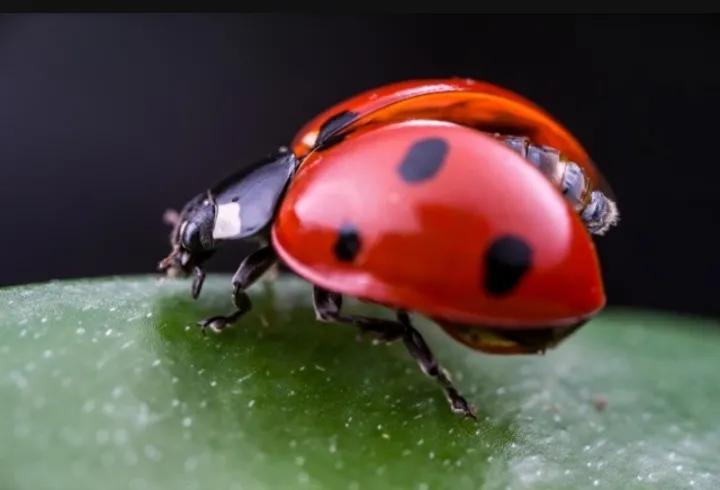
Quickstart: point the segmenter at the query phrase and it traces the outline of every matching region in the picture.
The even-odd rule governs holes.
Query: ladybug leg
[[[371,334],[373,338],[379,341],[390,342],[397,340],[403,337],[406,328],[401,324],[391,320],[387,320],[356,315],[347,315],[339,313],[342,307],[342,295],[315,286],[313,293],[314,306],[317,320],[325,322],[335,322],[353,325],[359,328],[361,332]]]
[[[407,350],[416,361],[423,372],[428,376],[436,380],[442,387],[451,408],[455,413],[474,418],[475,414],[469,404],[454,386],[446,370],[439,365],[432,352],[420,333],[412,325],[408,313],[403,310],[397,310],[397,321],[387,320],[356,315],[346,315],[341,313],[342,301],[342,295],[315,286],[313,294],[315,312],[318,320],[326,322],[335,322],[353,325],[381,340],[388,342],[395,340],[402,339]]]
[[[205,271],[198,266],[195,266],[193,270],[194,277],[193,278],[192,286],[191,290],[193,299],[197,299],[201,291],[206,275]]]
[[[397,315],[398,321],[405,326],[406,330],[403,339],[406,348],[410,354],[416,361],[423,372],[428,376],[434,379],[442,386],[443,390],[453,412],[476,419],[474,412],[466,400],[453,384],[447,371],[438,363],[429,347],[419,332],[411,325],[408,313],[403,310],[398,310]]]
[[[198,322],[203,331],[208,328],[214,332],[219,333],[229,325],[235,322],[244,314],[251,309],[252,304],[249,297],[245,291],[250,286],[258,279],[276,262],[277,258],[272,247],[268,246],[254,252],[246,257],[242,262],[232,279],[233,289],[233,300],[236,310],[228,315],[223,315],[211,317]]]

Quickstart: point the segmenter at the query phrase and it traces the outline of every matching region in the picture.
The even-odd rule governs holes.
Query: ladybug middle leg
[[[438,363],[429,347],[418,330],[412,326],[408,313],[403,310],[397,310],[397,321],[388,320],[357,315],[341,314],[342,302],[342,295],[315,286],[313,294],[314,307],[318,320],[326,322],[335,322],[353,325],[359,328],[363,333],[369,333],[379,340],[390,342],[401,338],[409,353],[416,361],[423,372],[428,376],[436,380],[441,386],[453,412],[470,417],[475,418],[475,414],[469,404],[453,384],[446,370]]]
[[[219,333],[229,325],[235,322],[244,314],[251,309],[252,305],[250,299],[245,290],[249,287],[267,271],[277,260],[276,255],[272,247],[268,246],[256,251],[247,256],[242,262],[234,275],[232,280],[233,288],[233,300],[236,310],[228,315],[214,316],[203,320],[198,323],[204,330],[208,328],[217,333]]]

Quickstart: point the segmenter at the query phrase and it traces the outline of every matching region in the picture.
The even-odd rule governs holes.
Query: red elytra
[[[519,329],[574,325],[597,312],[606,302],[595,247],[579,218],[543,175],[510,149],[480,132],[456,124],[437,121],[417,120],[391,123],[352,132],[339,144],[311,152],[298,170],[280,206],[271,231],[273,245],[282,260],[299,275],[324,288],[393,307],[416,311],[439,320],[449,332],[454,324]]]
[[[332,120],[333,132],[351,130],[364,125],[377,124],[414,119],[428,119],[452,122],[487,132],[495,132],[529,137],[535,144],[550,146],[562,152],[571,160],[580,165],[592,181],[593,186],[608,189],[606,184],[583,146],[566,128],[539,106],[518,94],[490,83],[463,78],[402,81],[369,90],[338,103],[315,117],[303,126],[294,138],[290,148],[301,158],[313,148],[322,129]]]

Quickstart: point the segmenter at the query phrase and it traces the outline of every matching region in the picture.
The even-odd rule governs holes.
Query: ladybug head
[[[187,275],[197,266],[209,258],[215,252],[215,241],[212,236],[212,232],[216,211],[216,206],[211,194],[207,193],[198,195],[187,203],[179,214],[173,210],[165,211],[164,220],[173,227],[170,237],[171,253],[159,263],[158,270],[166,272],[169,276]]]

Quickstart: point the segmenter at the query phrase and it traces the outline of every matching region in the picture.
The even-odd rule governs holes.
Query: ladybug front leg
[[[229,325],[235,322],[244,314],[251,309],[252,305],[250,299],[245,290],[249,287],[267,271],[277,260],[276,255],[272,247],[268,246],[258,250],[247,256],[242,262],[232,279],[233,289],[233,300],[236,310],[228,315],[211,317],[198,322],[204,330],[208,328],[218,334]]]
[[[475,414],[465,399],[454,386],[446,370],[440,366],[429,347],[418,330],[412,326],[408,313],[403,310],[397,310],[397,321],[374,318],[357,315],[349,315],[341,314],[342,302],[342,295],[315,286],[313,294],[314,307],[318,320],[326,322],[335,322],[354,325],[363,332],[372,334],[375,338],[388,342],[401,339],[409,353],[416,361],[423,372],[428,376],[436,380],[442,387],[451,408],[455,413],[474,418]]]
[[[195,266],[193,270],[193,278],[191,290],[191,294],[194,300],[199,297],[206,275],[205,271],[201,268],[199,266]]]

